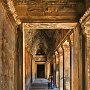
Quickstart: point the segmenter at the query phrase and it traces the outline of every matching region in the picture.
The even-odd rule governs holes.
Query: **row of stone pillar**
[[[56,73],[56,83],[57,87],[59,87],[63,89],[65,88],[65,89],[69,88],[67,89],[70,90],[70,49],[69,42],[65,41],[66,42],[62,45],[64,46],[59,48],[57,53],[56,54],[56,66],[57,64]]]
[[[80,58],[81,56],[81,51],[80,46],[81,48],[80,43],[82,42],[78,39],[80,39],[80,34],[77,26],[77,29],[73,30],[71,34],[69,35],[68,36],[66,39],[57,50],[55,53],[56,59],[55,58],[56,62],[56,86],[60,88],[60,90],[78,90],[78,88],[82,88],[81,87],[79,79],[81,78],[79,76],[81,75],[80,72],[82,73],[83,72],[79,70],[83,67],[80,67],[79,69],[79,65],[80,63],[83,64],[80,62],[78,62],[82,59]],[[79,89],[80,90],[82,89]]]

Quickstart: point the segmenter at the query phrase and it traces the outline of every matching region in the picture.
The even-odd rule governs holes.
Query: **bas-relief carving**
[[[45,4],[35,4],[37,5],[32,5],[28,6],[27,11],[28,11],[28,15],[35,16],[41,15],[42,16],[55,16],[62,15],[62,14],[66,16],[65,12],[66,14],[66,11],[68,15],[72,15],[70,14],[75,15],[72,13],[75,13],[76,4],[55,4],[51,5]]]
[[[31,22],[41,22],[41,21],[45,22],[49,21],[47,22],[61,22],[65,21],[64,22],[70,21],[74,22],[72,21],[77,21],[79,17],[77,16],[80,16],[83,11],[81,10],[84,10],[80,8],[83,6],[81,2],[75,3],[77,2],[73,3],[75,2],[67,3],[63,3],[65,2],[60,3],[56,2],[58,3],[53,3],[55,2],[51,3],[52,2],[46,3],[46,2],[44,3],[40,2],[42,3],[35,2],[37,3],[21,3],[24,2],[25,1],[20,1],[22,2],[16,5],[16,9],[19,16],[22,21]],[[22,11],[19,11],[20,8]]]

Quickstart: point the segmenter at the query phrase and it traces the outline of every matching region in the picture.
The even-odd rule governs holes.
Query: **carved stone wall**
[[[86,77],[87,75],[86,79],[86,83],[87,85],[86,86],[87,90],[90,90],[90,25],[87,25],[86,23],[85,28],[85,30],[84,28],[86,35],[86,48],[87,46],[86,51]]]
[[[80,21],[82,28],[83,31],[86,38],[85,39],[85,88],[86,90],[90,90],[90,8],[89,8],[82,17]],[[89,2],[89,0],[87,0],[85,1]],[[90,3],[88,3],[88,4],[89,4]]]
[[[52,21],[57,22],[66,22],[70,21],[68,22],[73,22],[78,20],[82,14],[84,10],[82,9],[83,7],[83,3],[78,1],[79,0],[75,1],[71,0],[67,1],[69,0],[64,0],[60,2],[58,0],[55,2],[48,1],[42,2],[39,0],[39,2],[35,1],[35,0],[30,2],[30,0],[29,1],[25,0],[27,1],[23,0],[25,1],[20,1],[16,2],[17,4],[15,6],[17,13],[19,19],[20,17],[21,21],[26,22],[43,22],[41,21],[46,22],[46,21],[50,22],[54,22]]]
[[[14,72],[15,68],[16,56],[16,30],[15,32],[16,27],[10,20],[6,12],[5,7],[4,8],[2,4],[0,0],[0,13],[1,11],[0,18],[0,90],[17,90],[16,80],[17,80],[14,75],[16,75],[16,72]],[[2,19],[3,17],[3,21]]]
[[[3,32],[2,34],[3,31],[3,27],[2,29],[3,23],[2,24],[3,20],[1,13],[0,15],[0,90],[2,89],[2,83],[3,85],[2,80],[2,36]],[[1,9],[0,8],[0,10],[1,10]]]

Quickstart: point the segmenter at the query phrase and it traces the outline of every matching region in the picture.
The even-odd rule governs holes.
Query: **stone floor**
[[[54,87],[53,89],[48,89],[48,80],[46,79],[36,79],[33,83],[31,88],[29,89],[32,90],[59,90],[59,89]]]

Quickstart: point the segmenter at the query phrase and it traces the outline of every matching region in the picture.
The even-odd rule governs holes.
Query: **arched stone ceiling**
[[[55,49],[53,48],[54,44],[53,46],[53,41],[55,37],[54,36],[56,35],[54,35],[56,31],[57,30],[46,30],[42,29],[44,30],[25,30],[25,43],[26,49],[27,47],[29,51],[34,55],[35,55],[40,46],[41,43],[43,46],[44,47],[42,47],[44,52],[46,53],[44,54],[49,54],[52,49]]]

